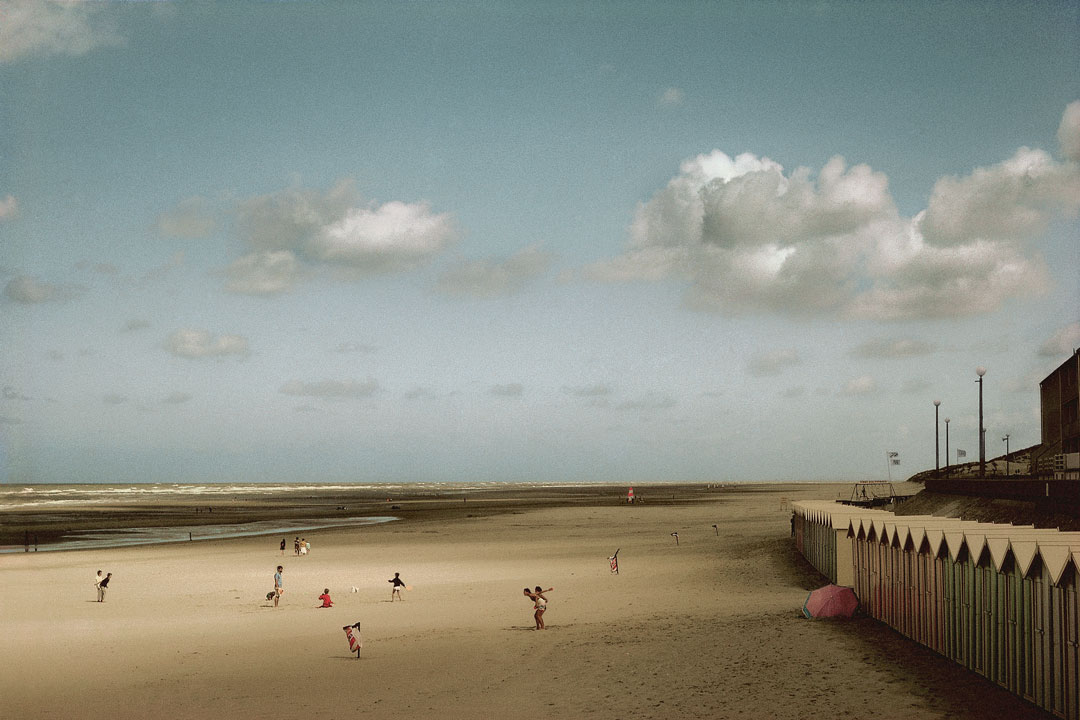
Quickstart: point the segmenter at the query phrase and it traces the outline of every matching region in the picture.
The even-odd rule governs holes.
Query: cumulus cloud
[[[1059,217],[1074,218],[1080,208],[1080,162],[1058,162],[1044,151],[1021,148],[1011,159],[960,178],[944,178],[935,185],[927,209],[910,219],[898,215],[885,175],[861,164],[849,167],[842,157],[834,157],[816,174],[804,167],[788,172],[771,159],[746,153],[733,158],[718,150],[685,161],[674,179],[635,210],[627,249],[618,257],[585,268],[585,277],[602,281],[657,280],[674,277],[689,281],[685,301],[693,308],[734,314],[755,311],[796,315],[819,314],[887,320],[961,316],[994,311],[1008,298],[1041,291],[1049,286],[1049,275],[1039,254],[1031,248],[1032,241]],[[1059,134],[1064,152],[1071,157],[1080,106],[1069,105]]]
[[[330,380],[311,382],[292,380],[287,382],[278,389],[283,394],[294,396],[333,398],[366,398],[375,395],[380,389],[378,382],[372,378],[361,382],[350,380]]]
[[[1038,351],[1039,356],[1055,358],[1071,355],[1075,348],[1080,348],[1080,322],[1073,322],[1059,329],[1045,342],[1040,347]]]
[[[108,15],[98,12],[104,9],[104,4],[77,2],[27,2],[19,0],[0,0],[0,59],[0,63],[10,63],[33,55],[42,56],[62,54],[78,56],[102,46],[121,44],[122,39],[108,23]]]
[[[5,286],[4,293],[10,300],[24,304],[34,304],[67,299],[75,295],[81,288],[71,285],[62,285],[45,282],[26,275],[19,275],[12,278]]]
[[[343,180],[325,192],[304,188],[290,188],[274,193],[249,198],[238,203],[236,210],[236,229],[240,239],[252,250],[224,269],[228,291],[252,295],[276,295],[288,291],[316,268],[331,269],[346,277],[362,277],[370,274],[400,272],[416,268],[440,253],[453,241],[456,234],[450,214],[433,212],[428,203],[392,201],[381,204],[363,201],[351,180]]]
[[[216,229],[218,225],[216,214],[208,200],[202,197],[192,197],[182,201],[174,208],[159,215],[155,224],[156,231],[165,237],[186,238],[204,238],[210,236]]]
[[[987,168],[978,168],[964,178],[948,177],[940,179],[935,185],[925,213],[918,222],[919,230],[928,243],[941,247],[951,247],[978,241],[1024,241],[1044,233],[1049,222],[1062,215],[1074,218],[1080,206],[1080,168],[1074,163],[1059,163],[1043,150],[1021,148],[1009,160]]]
[[[869,376],[860,376],[849,381],[842,390],[842,394],[850,396],[856,396],[865,395],[873,393],[877,390],[877,384],[873,377]]]
[[[787,368],[801,364],[800,356],[795,348],[785,348],[757,354],[748,362],[747,371],[750,375],[761,377],[778,375]]]
[[[1058,131],[1057,136],[1063,156],[1074,162],[1080,162],[1080,100],[1070,102],[1064,113]]]
[[[486,298],[510,295],[520,291],[528,282],[544,274],[551,265],[552,256],[535,246],[529,246],[507,258],[467,261],[448,269],[439,276],[437,287],[441,293],[452,296],[468,296]]]
[[[15,217],[18,212],[18,204],[16,198],[9,194],[0,201],[0,221],[7,220]]]
[[[851,354],[861,357],[871,359],[880,359],[910,357],[928,354],[934,351],[934,346],[923,341],[912,339],[898,339],[874,338],[863,343],[853,350]]]
[[[392,201],[382,204],[362,203],[351,181],[342,181],[326,193],[305,189],[290,189],[274,194],[252,198],[241,203],[238,209],[238,224],[241,236],[256,251],[290,251],[304,261],[340,267],[359,273],[396,272],[415,268],[443,250],[454,238],[455,232],[450,215],[433,212],[428,204]]]
[[[291,251],[281,250],[277,251],[261,251],[242,256],[225,269],[224,273],[227,278],[226,290],[234,293],[252,295],[277,295],[291,290],[303,275],[299,261]]]
[[[507,384],[500,384],[492,386],[489,390],[490,395],[503,397],[517,397],[523,395],[523,386],[519,383],[511,383]]]
[[[246,356],[249,352],[247,339],[241,336],[224,334],[219,336],[215,336],[207,330],[185,328],[174,331],[167,339],[165,343],[166,350],[179,357],[195,359],[211,357],[220,357],[232,355]]]

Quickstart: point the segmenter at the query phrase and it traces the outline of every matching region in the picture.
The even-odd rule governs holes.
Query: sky
[[[1039,442],[1038,383],[1080,345],[1080,2],[407,2],[0,2],[0,483],[525,481],[584,482],[896,480],[945,462],[945,417],[952,449],[978,457],[978,365],[987,368],[983,389],[988,457]],[[939,456],[935,459],[935,400],[939,400]]]

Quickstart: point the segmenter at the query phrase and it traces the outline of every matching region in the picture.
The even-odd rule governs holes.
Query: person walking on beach
[[[104,602],[106,591],[108,587],[109,582],[112,576],[112,573],[107,573],[105,577],[102,579],[98,585],[98,590],[99,602]]]
[[[399,573],[395,572],[394,577],[388,581],[392,584],[392,591],[391,602],[393,602],[395,595],[399,600],[403,600],[400,590],[406,587],[406,583],[399,578]]]
[[[103,602],[105,591],[101,584],[104,579],[103,572],[102,570],[98,570],[94,582],[97,595],[97,602]]]
[[[294,551],[297,556],[299,556],[300,552],[300,540],[297,536],[294,540]]]
[[[283,556],[286,548],[286,539],[283,537],[281,541],[280,546],[281,555]]]
[[[278,607],[280,597],[283,592],[283,566],[279,565],[274,576],[274,608]]]
[[[523,589],[523,594],[534,602],[534,619],[536,624],[535,629],[540,630],[546,629],[543,619],[543,615],[547,608],[548,601],[544,594],[553,590],[553,588],[549,588],[545,591],[540,586],[536,586],[534,591],[530,591],[528,587]]]

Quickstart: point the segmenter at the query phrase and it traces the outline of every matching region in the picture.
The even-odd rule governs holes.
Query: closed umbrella
[[[859,605],[859,600],[852,588],[830,584],[810,592],[803,606],[803,613],[808,618],[842,617],[851,618]]]

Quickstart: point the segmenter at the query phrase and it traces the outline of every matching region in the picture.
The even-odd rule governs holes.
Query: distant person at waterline
[[[280,548],[281,554],[283,557],[286,547],[286,539],[283,537],[280,543]]]
[[[273,600],[275,609],[278,606],[280,598],[284,590],[283,587],[283,566],[279,565],[276,570],[277,570],[274,576],[274,596]]]

